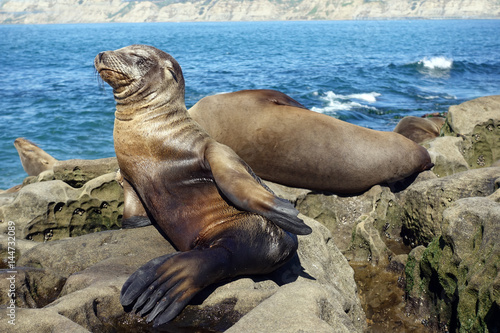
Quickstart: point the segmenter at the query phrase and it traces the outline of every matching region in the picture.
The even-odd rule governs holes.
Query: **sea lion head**
[[[133,105],[136,110],[138,106],[148,107],[167,104],[171,105],[178,101],[184,102],[184,80],[181,68],[175,59],[167,53],[148,45],[131,45],[114,51],[107,51],[99,53],[94,60],[95,67],[102,79],[112,87],[118,110],[120,106]]]
[[[48,170],[52,169],[54,164],[57,160],[35,144],[35,143],[23,138],[17,138],[14,142],[14,146],[18,152],[23,168],[28,175],[32,176],[36,176],[42,172]]]

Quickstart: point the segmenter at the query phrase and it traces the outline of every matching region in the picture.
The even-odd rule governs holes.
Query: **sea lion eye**
[[[169,70],[173,77],[177,84],[178,82],[178,80],[173,68],[168,68],[168,70]]]
[[[146,59],[142,58],[139,58],[136,62],[137,65],[141,67],[143,67],[146,63]]]
[[[148,62],[147,59],[137,54],[133,54],[131,55],[133,58],[133,62],[134,62],[136,66],[140,67],[144,67],[147,63]]]

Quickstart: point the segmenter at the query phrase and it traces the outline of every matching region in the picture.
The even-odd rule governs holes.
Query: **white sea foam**
[[[418,62],[418,64],[423,66],[425,68],[432,70],[448,70],[452,68],[453,64],[453,60],[449,58],[442,56],[437,56],[439,57],[434,57],[428,58],[426,57]]]
[[[375,103],[377,97],[382,94],[374,92],[368,93],[364,93],[345,95],[337,94],[332,91],[329,91],[325,93],[320,95],[317,92],[313,94],[320,97],[320,99],[326,102],[326,105],[323,107],[312,107],[311,110],[321,113],[328,112],[334,112],[344,110],[350,110],[354,108],[364,108],[374,110],[377,108],[371,106],[362,104],[352,100],[362,101],[369,103]]]
[[[418,95],[417,93],[417,97],[424,99],[429,100],[439,99],[441,97],[439,96],[430,96]]]
[[[354,99],[361,100],[371,103],[375,103],[376,101],[376,97],[380,96],[381,95],[380,93],[372,92],[370,93],[365,93],[348,95],[347,97],[350,98]]]
[[[455,97],[457,96],[451,95],[446,94],[441,96],[435,95],[431,95],[427,96],[423,95],[417,95],[417,97],[428,100],[440,99],[441,98],[451,100],[458,99]]]

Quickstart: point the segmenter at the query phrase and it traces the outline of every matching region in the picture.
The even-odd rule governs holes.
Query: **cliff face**
[[[500,18],[500,1],[496,0],[331,0],[162,0],[138,1],[116,0],[0,0],[0,23],[6,24],[65,23],[118,22],[200,21],[242,21],[265,20],[333,20],[411,18]]]

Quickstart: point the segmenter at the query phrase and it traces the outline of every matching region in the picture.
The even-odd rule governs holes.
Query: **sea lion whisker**
[[[94,74],[98,83],[98,85],[101,90],[105,90],[105,82],[100,75],[97,69],[94,68]]]

